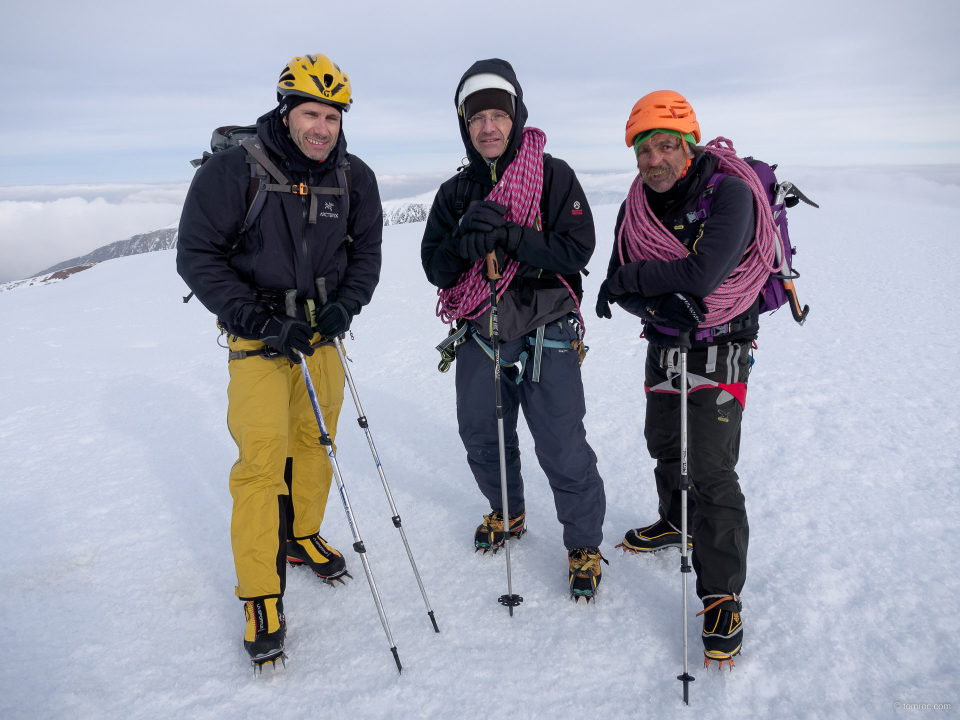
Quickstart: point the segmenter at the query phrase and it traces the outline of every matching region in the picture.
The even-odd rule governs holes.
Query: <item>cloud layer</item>
[[[27,277],[57,263],[91,251],[103,245],[143,232],[163,227],[178,221],[187,186],[159,187],[134,186],[125,190],[115,185],[98,192],[96,188],[87,186],[81,190],[89,197],[81,196],[77,189],[45,188],[47,197],[54,194],[67,195],[50,200],[20,199],[2,199],[9,196],[36,197],[38,188],[4,188],[0,194],[0,282]]]
[[[640,94],[667,87],[682,91],[695,106],[706,136],[725,135],[746,152],[795,163],[842,164],[959,162],[960,145],[948,131],[960,125],[960,46],[954,36],[960,5],[952,0],[915,0],[908,9],[892,1],[810,0],[801,4],[692,0],[679,9],[627,0],[588,4],[570,1],[513,3],[486,14],[479,6],[427,0],[394,3],[365,0],[272,8],[251,0],[181,0],[139,5],[107,0],[91,5],[55,0],[41,4],[7,3],[0,9],[0,96],[9,112],[0,117],[0,184],[190,180],[188,160],[204,150],[214,126],[248,123],[275,105],[274,87],[281,67],[295,54],[325,51],[350,74],[356,103],[343,124],[351,147],[379,173],[394,175],[451,172],[463,157],[452,96],[461,73],[476,59],[498,55],[513,62],[527,95],[531,122],[548,133],[548,151],[583,169],[630,171],[631,160],[621,135],[628,112]],[[254,17],[257,52],[243,52],[250,34]]]

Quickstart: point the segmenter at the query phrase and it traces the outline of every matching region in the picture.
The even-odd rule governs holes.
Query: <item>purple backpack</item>
[[[790,243],[786,210],[802,201],[814,207],[819,207],[789,182],[778,182],[774,171],[778,165],[772,166],[749,157],[744,159],[755,172],[766,191],[776,225],[785,246],[788,250],[781,272],[771,274],[762,288],[759,307],[759,313],[771,312],[789,302],[792,314],[796,322],[802,325],[809,312],[809,306],[805,305],[801,308],[793,282],[800,275],[792,268],[792,257],[797,251]],[[699,199],[696,216],[702,221],[708,217],[715,190],[727,175],[723,173],[713,173]],[[781,264],[781,247],[776,244],[777,264]]]

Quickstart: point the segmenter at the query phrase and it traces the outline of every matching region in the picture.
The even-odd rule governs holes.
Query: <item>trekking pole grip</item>
[[[496,254],[496,251],[491,251],[486,257],[487,278],[492,280],[501,279],[502,277],[499,271]]]
[[[691,345],[690,332],[689,331],[680,331],[678,337],[678,347],[681,353],[685,353],[693,346]]]

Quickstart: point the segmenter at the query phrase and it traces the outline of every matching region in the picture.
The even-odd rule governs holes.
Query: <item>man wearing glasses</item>
[[[487,280],[482,260],[495,251],[505,280],[498,306],[509,508],[508,529],[513,538],[526,532],[524,490],[516,425],[521,407],[534,440],[537,458],[551,486],[569,560],[570,594],[591,600],[600,581],[600,546],[605,508],[604,488],[583,425],[585,406],[580,370],[583,331],[577,306],[582,295],[580,275],[595,249],[595,235],[591,211],[575,174],[566,163],[543,153],[544,134],[525,125],[527,117],[522,90],[510,63],[497,59],[478,61],[462,76],[455,94],[459,128],[469,162],[463,170],[441,186],[434,201],[422,242],[422,261],[428,280],[439,288],[444,315],[457,323],[456,384],[459,431],[474,478],[491,509],[474,533],[475,549],[486,551],[502,546],[504,535],[488,290],[474,301],[452,302],[451,297],[465,298],[464,288]],[[521,188],[530,200],[526,205],[516,197]]]

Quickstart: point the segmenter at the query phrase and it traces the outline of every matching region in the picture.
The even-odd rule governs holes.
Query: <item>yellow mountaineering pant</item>
[[[228,411],[227,418],[229,430],[239,449],[239,458],[232,468],[229,483],[233,501],[231,538],[238,583],[235,594],[243,600],[282,594],[278,565],[284,561],[286,528],[281,526],[280,496],[288,494],[284,473],[286,458],[293,457],[292,500],[294,508],[294,537],[301,538],[317,533],[322,521],[333,474],[325,450],[318,440],[320,433],[300,368],[285,358],[268,359],[256,356],[229,361]],[[335,346],[318,346],[307,361],[328,430],[334,439],[343,396],[345,377]],[[264,346],[258,341],[229,338],[230,351],[255,350]],[[317,343],[321,336],[315,335],[312,342]]]

